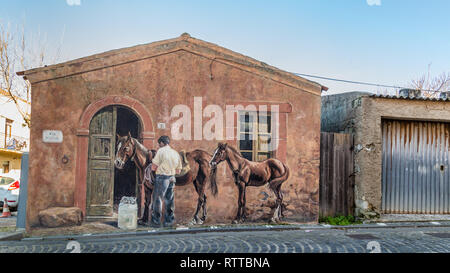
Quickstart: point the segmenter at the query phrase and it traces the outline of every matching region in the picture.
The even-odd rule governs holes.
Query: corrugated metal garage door
[[[445,214],[450,213],[450,140],[450,123],[388,120],[383,120],[382,125],[383,142],[382,177],[382,209],[384,213],[412,213]]]

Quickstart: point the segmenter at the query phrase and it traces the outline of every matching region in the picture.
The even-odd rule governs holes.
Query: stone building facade
[[[450,93],[443,93],[439,96],[427,97],[416,91],[405,89],[397,96],[376,95],[365,92],[353,92],[326,96],[322,97],[322,119],[321,123],[322,131],[353,134],[354,140],[355,205],[357,214],[363,214],[369,217],[375,216],[381,213],[392,213],[439,214],[450,213],[450,154],[449,150],[450,140]]]
[[[19,73],[32,83],[32,115],[29,186],[27,209],[27,228],[39,225],[38,212],[51,207],[79,207],[89,217],[87,205],[87,180],[90,172],[89,153],[94,133],[91,126],[103,114],[109,111],[117,116],[116,133],[122,136],[130,132],[149,149],[156,149],[158,136],[167,135],[172,138],[171,146],[178,150],[202,149],[212,154],[220,141],[238,148],[239,120],[235,114],[233,122],[229,123],[223,118],[223,130],[217,132],[211,140],[201,136],[213,116],[208,110],[238,105],[262,107],[279,109],[278,121],[272,124],[278,134],[269,136],[278,142],[278,148],[270,154],[264,154],[252,145],[246,155],[251,159],[259,161],[267,157],[275,157],[288,165],[291,171],[289,179],[282,186],[284,213],[287,221],[316,222],[318,217],[320,115],[321,93],[326,87],[221,47],[183,34],[177,38],[107,52],[51,66],[26,71]],[[205,223],[230,223],[236,213],[238,191],[233,181],[231,172],[225,163],[218,166],[218,184],[219,192],[217,197],[208,196],[208,217]],[[249,221],[264,221],[271,212],[275,197],[267,187],[248,187],[246,196]],[[175,214],[177,224],[186,224],[191,218],[197,204],[197,196],[192,185],[175,187]],[[179,105],[191,110],[187,119],[192,125],[182,129],[186,138],[177,139],[173,134],[173,125],[181,117],[172,115]],[[54,143],[43,141],[43,133],[48,130],[60,133],[60,139]],[[104,153],[112,155],[106,147]],[[116,173],[115,179],[121,175]]]

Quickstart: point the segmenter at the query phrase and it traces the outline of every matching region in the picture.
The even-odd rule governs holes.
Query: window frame
[[[4,161],[2,164],[3,173],[6,174],[8,174],[10,171],[11,165],[10,161]]]
[[[261,150],[260,143],[261,143],[260,136],[267,136],[269,140],[273,138],[272,129],[272,125],[271,114],[269,113],[262,114],[258,111],[243,111],[237,111],[237,138],[237,146],[240,153],[251,153],[252,157],[251,161],[260,162],[273,157],[275,153],[269,147],[267,151],[265,150]],[[245,149],[241,149],[241,144],[240,142],[242,134],[250,136],[249,140],[252,140],[252,150]],[[252,131],[247,131],[242,129],[241,117],[245,117],[247,115],[252,117],[252,122],[250,122]],[[266,123],[269,129],[268,132],[260,132],[260,124],[262,124],[260,121],[261,117],[266,117]],[[266,158],[260,161],[259,159],[260,154],[267,154]],[[242,122],[245,124],[245,120]]]

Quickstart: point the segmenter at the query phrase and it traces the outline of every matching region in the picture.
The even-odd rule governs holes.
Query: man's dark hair
[[[164,135],[160,137],[159,136],[158,143],[163,143],[164,145],[168,145],[170,141],[170,138],[168,136]]]

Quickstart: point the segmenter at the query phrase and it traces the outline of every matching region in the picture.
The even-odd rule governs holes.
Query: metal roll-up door
[[[382,125],[383,144],[382,159],[382,212],[387,213],[446,214],[450,214],[450,136],[450,123],[438,122],[383,120]]]

